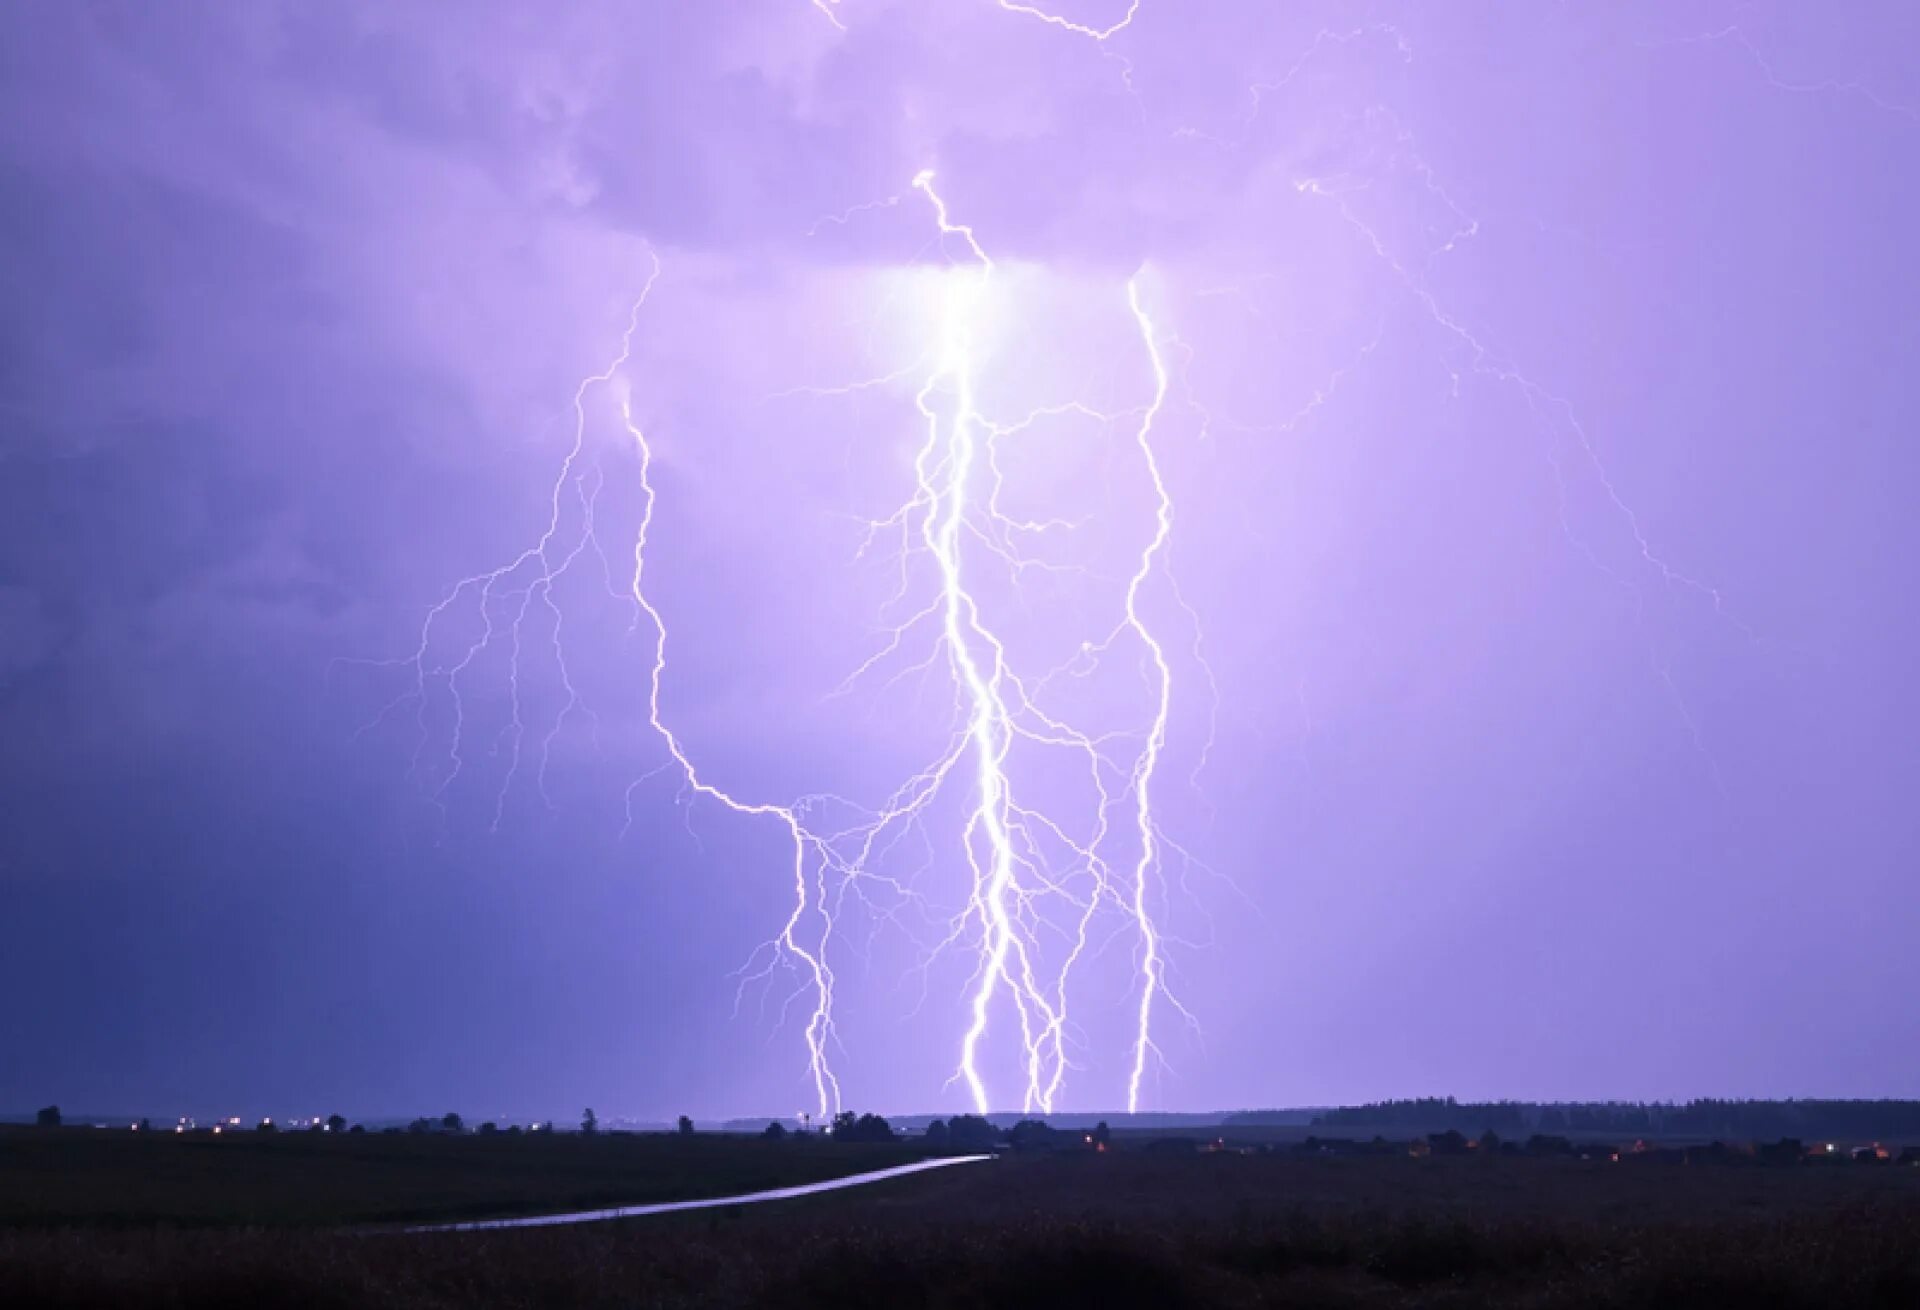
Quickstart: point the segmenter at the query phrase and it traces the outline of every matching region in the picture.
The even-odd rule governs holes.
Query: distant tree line
[[[1651,1134],[1755,1140],[1800,1137],[1920,1136],[1920,1100],[1753,1100],[1697,1099],[1682,1103],[1602,1102],[1544,1103],[1517,1101],[1461,1102],[1449,1097],[1393,1100],[1331,1110],[1314,1116],[1313,1127],[1421,1132],[1437,1130],[1494,1131],[1507,1136],[1562,1133]]]
[[[1105,1121],[1090,1130],[1060,1130],[1036,1119],[1022,1120],[1004,1131],[982,1116],[962,1113],[945,1120],[931,1120],[918,1140],[930,1149],[960,1152],[987,1152],[1005,1144],[1017,1151],[1092,1148],[1105,1151],[1112,1137]],[[883,1116],[844,1111],[836,1115],[824,1132],[835,1142],[896,1142],[902,1138]],[[803,1139],[808,1135],[774,1120],[760,1134],[768,1140]]]
[[[929,1123],[923,1135],[925,1141],[932,1146],[959,1151],[988,1151],[1001,1140],[1001,1132],[988,1120],[980,1115],[961,1114],[944,1121],[936,1119]]]

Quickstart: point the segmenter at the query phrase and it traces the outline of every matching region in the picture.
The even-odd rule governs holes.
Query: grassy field
[[[264,1134],[183,1135],[70,1129],[53,1131],[0,1130],[0,1226],[265,1226],[376,1224],[418,1220],[471,1218],[738,1194],[857,1173],[921,1158],[906,1146],[763,1142],[753,1137],[543,1134],[511,1136]]]
[[[471,1234],[357,1235],[313,1229],[0,1228],[0,1304],[12,1306],[386,1306],[406,1310],[446,1307],[1041,1307],[1509,1307],[1623,1310],[1658,1307],[1920,1307],[1920,1170],[1663,1166],[1520,1159],[1300,1159],[1222,1155],[1170,1158],[1121,1153],[1003,1159],[808,1200],[579,1227]],[[671,1144],[742,1170],[814,1166],[828,1151],[726,1139]],[[670,1138],[564,1144],[643,1153]],[[308,1157],[266,1154],[269,1166]]]

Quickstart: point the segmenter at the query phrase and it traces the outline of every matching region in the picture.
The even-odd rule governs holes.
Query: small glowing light
[[[219,1135],[222,1131],[222,1125],[215,1125],[212,1130],[214,1135]]]

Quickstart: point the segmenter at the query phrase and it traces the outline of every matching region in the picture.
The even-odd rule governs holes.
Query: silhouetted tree
[[[926,1127],[923,1134],[923,1139],[928,1146],[938,1149],[948,1147],[950,1139],[948,1125],[944,1120],[934,1119]]]
[[[1091,1135],[1093,1143],[1097,1148],[1104,1149],[1110,1144],[1111,1136],[1111,1131],[1107,1122],[1103,1120],[1097,1123]]]
[[[1052,1150],[1055,1144],[1055,1131],[1042,1120],[1024,1119],[1017,1122],[1010,1131],[1009,1138],[1011,1146],[1017,1151]]]
[[[139,1121],[138,1130],[144,1132],[151,1132],[151,1124],[148,1118],[144,1117]]]
[[[959,1150],[987,1150],[996,1144],[1000,1137],[999,1131],[985,1117],[969,1114],[955,1115],[948,1120],[949,1143],[952,1148]]]
[[[787,1135],[787,1129],[778,1121],[770,1121],[762,1135],[764,1139],[777,1141],[784,1139]]]
[[[479,1125],[477,1132],[481,1135],[493,1135],[497,1134],[498,1130],[497,1124],[492,1121],[486,1121]]]
[[[1803,1142],[1797,1138],[1783,1138],[1775,1143],[1768,1145],[1762,1145],[1757,1148],[1757,1157],[1761,1162],[1769,1164],[1798,1164],[1805,1158],[1806,1152]]]
[[[461,1116],[457,1113],[449,1112],[441,1118],[440,1125],[444,1131],[456,1134],[464,1131],[464,1124]]]
[[[586,1135],[593,1135],[598,1133],[599,1125],[597,1117],[593,1109],[589,1107],[584,1110],[581,1123],[581,1132]]]
[[[348,1125],[344,1117],[336,1113],[328,1117],[326,1124],[328,1131],[335,1133],[341,1133],[346,1131]]]
[[[1450,1129],[1442,1133],[1428,1134],[1427,1138],[1433,1155],[1460,1155],[1465,1153],[1467,1149],[1466,1139],[1458,1131]]]
[[[434,1132],[434,1121],[424,1117],[419,1117],[409,1123],[406,1131],[411,1134],[422,1135]]]
[[[364,1125],[356,1123],[349,1130],[349,1134],[364,1134],[366,1130]]]
[[[42,1128],[51,1128],[60,1127],[62,1123],[61,1111],[57,1105],[52,1105],[39,1110],[36,1115],[35,1125]]]
[[[677,1125],[679,1133],[684,1136],[693,1134],[695,1130],[694,1124],[689,1116],[681,1115],[678,1119]]]
[[[873,1114],[856,1114],[851,1111],[843,1111],[835,1116],[829,1130],[835,1141],[859,1142],[890,1142],[898,1139],[887,1119]]]

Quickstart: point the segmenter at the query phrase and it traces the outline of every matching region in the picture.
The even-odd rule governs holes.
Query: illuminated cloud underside
[[[607,477],[633,476],[642,506],[622,598],[649,653],[644,675],[647,722],[668,758],[627,787],[628,808],[653,780],[673,776],[686,796],[782,834],[790,892],[768,915],[778,927],[740,972],[739,989],[790,987],[780,1011],[799,1040],[816,1112],[830,1115],[844,1104],[838,1014],[856,918],[907,934],[924,973],[938,961],[964,960],[945,1088],[976,1110],[1052,1111],[1072,1105],[1148,1106],[1168,1027],[1200,1028],[1169,979],[1179,941],[1165,921],[1179,887],[1168,866],[1196,864],[1165,820],[1169,739],[1187,729],[1193,768],[1172,783],[1192,788],[1211,747],[1216,679],[1203,656],[1203,624],[1178,587],[1168,558],[1182,514],[1164,465],[1170,419],[1184,421],[1183,441],[1205,441],[1216,427],[1271,438],[1302,428],[1367,366],[1389,334],[1385,314],[1300,405],[1240,422],[1210,410],[1185,376],[1195,362],[1172,307],[1214,301],[1267,320],[1255,277],[1165,294],[1159,266],[1063,279],[1088,312],[1126,325],[1124,399],[1086,399],[1078,376],[1061,376],[1048,402],[1004,412],[982,396],[1009,363],[1002,328],[1030,286],[995,261],[993,235],[962,221],[964,178],[926,168],[900,193],[818,219],[806,236],[913,207],[926,231],[925,261],[896,268],[920,336],[876,377],[802,387],[813,398],[875,397],[918,435],[897,509],[862,523],[861,559],[896,568],[899,585],[874,618],[881,636],[870,657],[846,670],[841,690],[937,682],[951,708],[938,749],[873,795],[768,798],[733,785],[674,709],[691,667],[675,650],[673,607],[658,600],[649,572],[676,544],[657,527],[659,456],[640,403],[657,383],[635,336],[673,262],[655,259],[614,358],[574,393],[572,445],[553,482],[546,530],[500,568],[462,578],[427,615],[408,667],[415,680],[389,708],[418,706],[422,742],[436,734],[425,713],[437,687],[452,694],[450,766],[433,780],[436,799],[462,774],[469,752],[460,687],[482,656],[506,646],[512,709],[507,766],[492,809],[496,827],[526,767],[543,793],[554,742],[584,704],[569,675],[558,581],[628,549],[594,520]],[[1550,466],[1564,543],[1644,613],[1651,593],[1694,607],[1747,645],[1759,639],[1718,585],[1671,562],[1613,476],[1575,403],[1511,356],[1436,284],[1435,268],[1484,238],[1482,224],[1443,182],[1398,114],[1374,103],[1350,125],[1359,147],[1341,169],[1290,161],[1283,191],[1316,210],[1422,331],[1454,402],[1475,382],[1519,405]],[[1138,489],[1094,538],[1093,556],[1062,563],[1051,547],[1088,527],[1077,510],[1031,512],[1018,452],[1084,439],[1086,430],[1123,457]],[[1227,153],[1245,149],[1268,105],[1316,60],[1352,45],[1399,65],[1416,58],[1407,34],[1390,23],[1324,28],[1265,80],[1249,84],[1237,121],[1208,129],[1169,124],[1166,140]],[[1138,37],[1139,2],[1104,24],[998,0],[1008,18],[1029,20],[1036,40],[1075,37],[1098,45],[1137,104],[1131,66],[1108,43]],[[1032,660],[1017,609],[1035,577],[1081,583],[1100,621],[1077,629],[1087,609],[1061,606],[1039,620],[1059,658]],[[539,614],[566,701],[536,734],[521,712],[521,657]],[[1076,1082],[1088,1054],[1086,1014],[1118,1008],[1127,1014],[1117,1083]],[[1649,642],[1646,661],[1714,788],[1727,787],[1707,736],[1665,658]],[[1879,109],[1908,112],[1854,81],[1786,82],[1738,27],[1681,40],[1734,44],[1782,91],[1852,94]],[[631,462],[611,473],[583,456],[604,436],[594,398],[613,397]],[[1390,185],[1413,195],[1412,220],[1374,205]],[[446,658],[446,626],[465,611],[481,622]],[[812,0],[832,28],[846,33],[851,14],[839,0]],[[897,911],[905,905],[938,930],[917,936]]]

